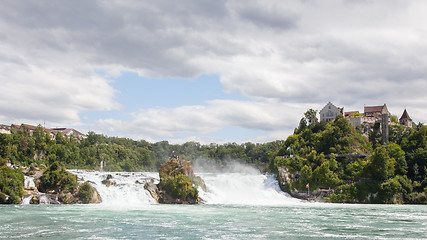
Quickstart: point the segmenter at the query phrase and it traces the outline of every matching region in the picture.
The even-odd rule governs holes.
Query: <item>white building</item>
[[[330,102],[328,102],[324,108],[319,112],[320,116],[320,121],[322,122],[326,122],[326,123],[333,120],[339,115],[343,115],[343,112],[344,108],[340,108],[335,106],[335,105]]]

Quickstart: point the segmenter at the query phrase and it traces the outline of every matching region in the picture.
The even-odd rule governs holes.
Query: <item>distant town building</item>
[[[408,113],[407,112],[406,108],[405,108],[403,113],[400,119],[399,118],[399,123],[402,125],[409,127],[412,127],[412,123],[413,123],[411,118],[410,118]]]
[[[17,131],[23,130],[21,131],[29,131],[27,132],[31,135],[33,135],[34,131],[39,127],[37,126],[26,124],[17,125],[12,123],[11,128]],[[40,126],[42,125],[39,125],[43,131],[47,133],[54,139],[57,132],[51,129],[43,127]]]
[[[73,136],[80,140],[86,138],[86,135],[74,129],[70,128],[53,128],[53,129],[42,127],[39,125],[43,131],[50,135],[54,140],[56,136],[59,133],[63,135],[68,137]],[[10,134],[10,129],[14,129],[16,131],[20,131],[20,130],[24,131],[28,131],[29,135],[33,135],[34,131],[39,127],[37,126],[27,124],[15,125],[17,124],[12,124],[9,128],[9,132]],[[0,125],[3,126],[5,125]]]
[[[391,115],[387,108],[386,104],[385,104],[381,106],[365,106],[364,109],[364,113],[365,121],[370,123],[374,123],[380,120],[381,120],[383,114],[387,114],[388,116],[388,121],[390,121],[390,117]]]
[[[309,119],[309,125],[316,124],[318,122],[318,118],[314,115]]]
[[[344,115],[345,118],[348,118],[361,115],[359,112],[360,111],[352,111],[348,112],[345,112]]]
[[[0,133],[6,134],[10,134],[10,126],[5,125],[1,124],[0,125]]]
[[[323,122],[329,122],[333,120],[339,115],[343,115],[344,108],[340,108],[335,106],[335,105],[330,102],[328,102],[325,107],[321,109],[319,113],[320,115],[320,121]]]
[[[345,112],[344,115],[345,118],[352,123],[354,127],[358,127],[362,125],[364,121],[364,118],[362,114],[361,115],[359,111],[352,111],[348,112]]]
[[[53,128],[52,130],[62,133],[63,135],[68,137],[73,136],[80,140],[86,138],[86,135],[74,129],[70,128]]]

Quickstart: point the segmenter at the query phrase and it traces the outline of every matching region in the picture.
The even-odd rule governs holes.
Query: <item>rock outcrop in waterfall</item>
[[[153,181],[145,183],[145,189],[149,191],[153,198],[159,203],[176,204],[196,204],[202,202],[199,197],[197,188],[200,186],[205,191],[206,187],[203,179],[195,175],[192,167],[189,161],[181,160],[176,155],[172,155],[172,157],[159,168],[160,183],[155,185]]]
[[[87,182],[81,184],[77,182],[77,177],[69,172],[57,162],[55,162],[43,171],[33,168],[26,172],[26,178],[24,188],[25,193],[23,197],[23,204],[75,204],[100,203],[102,199],[96,189]]]

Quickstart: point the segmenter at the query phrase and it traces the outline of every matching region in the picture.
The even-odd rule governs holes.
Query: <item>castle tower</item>
[[[382,144],[387,144],[389,140],[389,114],[386,113],[381,115],[381,119],[382,137]]]
[[[399,118],[399,122],[400,124],[408,127],[412,127],[412,119],[410,118],[408,113],[407,112],[406,107],[400,119]]]

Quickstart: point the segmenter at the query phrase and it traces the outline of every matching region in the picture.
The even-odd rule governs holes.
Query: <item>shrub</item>
[[[0,192],[4,193],[0,200],[1,202],[6,203],[15,204],[20,203],[22,197],[24,193],[23,187],[24,183],[24,176],[21,169],[19,169],[13,170],[6,166],[4,166],[0,168]],[[6,198],[5,194],[9,196],[9,198],[6,202]]]
[[[334,202],[360,203],[371,203],[376,201],[376,199],[371,198],[373,193],[377,192],[380,186],[377,182],[360,182],[362,183],[357,183],[346,185],[342,185],[337,188],[334,193],[329,196],[329,199]]]
[[[381,184],[381,185],[379,193],[379,199],[380,203],[396,203],[401,202],[402,195],[402,191],[403,189],[399,181],[395,177],[395,179],[387,181]]]
[[[415,192],[406,196],[405,203],[416,204],[427,204],[427,193],[425,192]]]
[[[7,160],[2,158],[0,155],[0,167],[5,166],[7,164]]]
[[[329,196],[329,199],[333,202],[341,202],[352,203],[356,202],[356,201],[358,194],[358,190],[356,185],[354,184],[350,184],[352,185],[342,185],[336,189],[334,193]]]
[[[6,195],[4,193],[0,192],[0,204],[5,204],[6,202]]]
[[[86,181],[80,186],[78,194],[79,199],[85,204],[88,204],[92,199],[94,193],[94,189],[93,188],[90,184],[90,183]]]
[[[182,174],[177,174],[167,179],[164,183],[164,187],[167,193],[171,196],[178,199],[184,199],[182,200],[190,199],[194,201],[197,201],[198,195],[198,191],[193,185],[191,178]]]
[[[43,174],[43,175],[40,179],[40,190],[45,192],[47,191],[54,190],[58,192],[64,192],[62,193],[72,192],[77,188],[77,182],[74,176],[70,173],[66,171],[64,167],[59,164],[58,162],[54,162]]]

